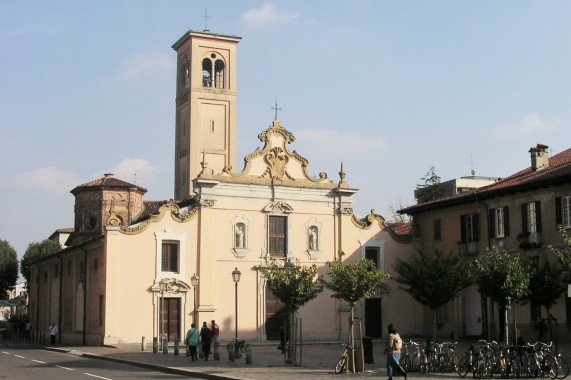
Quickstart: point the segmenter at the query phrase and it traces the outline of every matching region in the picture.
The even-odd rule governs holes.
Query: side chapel
[[[314,178],[308,172],[309,161],[288,146],[296,139],[277,119],[257,136],[263,145],[245,157],[243,170],[236,171],[237,46],[241,37],[211,33],[207,30],[186,32],[172,47],[177,53],[178,68],[176,92],[175,201],[144,201],[145,188],[122,181],[110,174],[71,190],[75,198],[75,226],[63,250],[31,265],[30,319],[34,327],[43,330],[53,321],[60,326],[61,341],[78,344],[106,344],[140,342],[141,337],[183,338],[191,323],[216,320],[221,329],[221,339],[231,339],[236,332],[242,338],[261,341],[278,339],[284,311],[281,304],[268,289],[257,268],[273,260],[303,265],[317,264],[320,275],[327,272],[327,261],[339,259],[338,251],[346,252],[341,260],[350,262],[365,258],[373,260],[380,271],[391,274],[394,257],[406,257],[413,252],[406,233],[401,233],[373,211],[363,219],[353,214],[352,201],[358,190],[350,187],[342,163],[338,180],[331,180],[325,172]],[[387,323],[398,321],[401,334],[411,334],[422,327],[422,308],[392,282],[384,282],[376,295],[361,302],[357,309],[363,321],[364,334],[373,337],[384,337]],[[304,339],[347,339],[349,306],[325,290],[301,309]],[[239,282],[234,282],[233,273],[241,272]]]

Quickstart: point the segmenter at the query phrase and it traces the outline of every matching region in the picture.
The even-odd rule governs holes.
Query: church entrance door
[[[374,338],[382,338],[382,331],[383,327],[382,318],[382,298],[371,298],[365,300],[365,332],[366,336]]]
[[[267,340],[280,340],[280,333],[284,328],[284,324],[286,324],[286,332],[289,325],[287,319],[288,315],[287,308],[271,291],[266,284],[265,294],[266,298],[266,319],[265,328]]]
[[[178,338],[180,339],[179,333],[180,321],[180,298],[164,298],[161,311],[162,315],[161,332],[169,338],[167,339],[171,342]]]

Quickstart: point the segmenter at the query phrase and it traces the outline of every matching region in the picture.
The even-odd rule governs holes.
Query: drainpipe
[[[87,318],[87,279],[87,250],[82,247],[78,247],[84,252],[84,269],[83,282],[84,294],[83,317],[83,345],[86,345],[86,340]]]
[[[488,306],[487,297],[482,297],[481,304],[483,310],[482,317],[482,327],[483,325],[482,334],[487,340],[490,338],[489,330],[488,311]],[[489,205],[479,200],[476,195],[476,203],[483,205],[486,209],[485,213],[486,227],[485,231],[487,239],[487,248],[491,248],[489,232]],[[493,311],[493,302],[492,304],[492,313]]]

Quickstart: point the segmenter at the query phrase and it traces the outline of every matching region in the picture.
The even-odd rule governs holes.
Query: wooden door
[[[272,293],[270,289],[266,286],[265,296],[266,294],[266,321],[265,326],[267,340],[280,340],[280,329],[283,329],[288,317],[287,311],[287,307]]]
[[[382,316],[382,298],[371,298],[365,300],[365,335],[369,337],[376,338],[382,338],[383,325]]]
[[[159,317],[161,321],[160,325],[161,331],[161,335],[167,337],[169,341],[173,341],[177,338],[181,339],[179,335],[180,317],[180,298],[163,298],[162,304]]]

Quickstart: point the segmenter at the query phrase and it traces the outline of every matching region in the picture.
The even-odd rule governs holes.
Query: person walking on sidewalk
[[[203,325],[201,330],[200,335],[202,342],[202,351],[205,358],[206,362],[210,353],[210,348],[212,336],[212,334],[211,330],[207,327],[207,322],[203,322]]]
[[[197,348],[199,341],[199,333],[197,329],[196,328],[194,323],[191,324],[191,329],[188,330],[185,340],[187,345],[189,348],[190,355],[193,362],[198,360],[197,355]]]
[[[58,327],[53,322],[49,328],[51,343],[52,346],[55,345],[56,339],[56,337],[58,333]]]
[[[388,379],[392,380],[393,376],[398,372],[404,376],[405,380],[407,379],[407,374],[406,372],[399,363],[402,345],[402,339],[398,333],[395,325],[391,323],[388,325],[388,329],[389,337],[385,349],[385,353],[387,356],[387,369]]]

